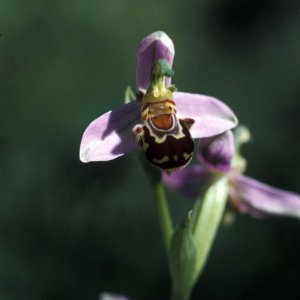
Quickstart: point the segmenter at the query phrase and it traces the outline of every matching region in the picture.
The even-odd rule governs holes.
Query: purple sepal
[[[104,114],[89,124],[82,137],[80,148],[80,159],[82,162],[99,161],[105,161],[110,160],[127,153],[139,147],[138,146],[134,139],[132,132],[132,128],[140,121],[140,105],[137,101],[133,101],[118,108]]]
[[[194,200],[204,191],[211,179],[211,175],[207,168],[203,167],[199,165],[194,165],[175,172],[170,175],[163,174],[162,179],[165,185],[172,190]]]
[[[190,132],[194,139],[208,137],[220,134],[233,128],[237,125],[238,121],[236,116],[228,106],[219,100],[212,97],[199,94],[195,94],[180,92],[175,92],[173,95],[177,110],[177,115],[179,119],[194,119],[195,123],[191,126]]]
[[[273,187],[243,175],[235,174],[237,175],[232,176],[233,188],[238,199],[237,207],[240,212],[249,214],[253,216],[259,216],[257,217],[272,215],[300,217],[300,195]]]
[[[231,161],[235,152],[235,149],[233,133],[229,129],[229,131],[219,135],[207,138],[199,139],[199,146],[198,159],[208,167],[221,172],[226,172],[230,170],[231,165]]]
[[[157,31],[148,35],[142,40],[137,49],[137,56],[136,79],[137,91],[145,91],[148,89],[150,82],[151,71],[154,64],[160,59],[164,59],[172,66],[175,54],[174,45],[172,41],[167,34],[161,31]],[[166,86],[170,86],[171,79],[167,77],[166,80]]]

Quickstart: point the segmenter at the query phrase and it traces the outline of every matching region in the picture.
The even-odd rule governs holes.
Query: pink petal
[[[132,127],[140,121],[140,106],[138,102],[134,101],[114,110],[107,112],[89,124],[82,137],[80,148],[80,159],[82,162],[99,161],[105,161],[110,160],[127,153],[137,148],[137,144],[132,133]]]
[[[150,82],[150,78],[153,65],[160,59],[164,59],[172,66],[174,58],[175,53],[174,46],[172,41],[167,34],[161,31],[157,31],[146,36],[141,42],[138,47],[137,52],[136,83],[138,91],[144,91],[148,89]],[[169,85],[171,80],[170,78],[166,78],[166,85]]]
[[[225,104],[219,100],[215,98],[208,96],[197,94],[186,93],[180,92],[174,92],[174,100],[176,104],[178,118],[184,119],[185,118],[191,118],[195,120],[195,122],[192,126],[190,130],[191,133],[194,138],[200,138],[209,137],[215,135],[220,134],[226,131],[235,127],[238,122],[237,118],[230,108]]]
[[[231,164],[232,159],[235,152],[235,147],[233,134],[231,130],[230,130],[220,134],[212,137],[200,139],[199,144],[198,159],[207,166],[212,169],[218,171],[222,172],[226,172],[230,170]]]
[[[189,166],[173,173],[170,176],[164,173],[162,179],[164,183],[168,188],[185,196],[194,200],[203,192],[212,178],[210,173],[208,169],[199,165],[195,165],[193,166]]]
[[[240,201],[238,208],[242,211],[240,212],[245,212],[255,216],[258,215],[262,216],[265,215],[276,215],[287,216],[300,217],[300,195],[287,191],[282,190],[268,185],[243,175],[236,175],[232,176],[233,180],[234,187],[236,194]]]

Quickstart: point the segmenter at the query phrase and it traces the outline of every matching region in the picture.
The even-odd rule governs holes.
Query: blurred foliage
[[[104,290],[126,294],[135,299],[166,299],[169,292],[169,277],[154,205],[152,192],[134,154],[106,163],[83,164],[79,162],[78,152],[81,135],[89,122],[105,111],[121,104],[126,86],[135,84],[135,50],[140,39],[152,31],[165,30],[175,42],[176,52],[174,81],[180,90],[213,95],[225,101],[237,114],[241,122],[249,126],[254,137],[253,143],[244,150],[249,162],[248,174],[273,185],[300,193],[300,58],[300,25],[299,2],[295,0],[209,0],[185,2],[124,0],[120,1],[104,1],[30,0],[26,1],[2,0],[0,4],[0,80],[1,89],[0,236],[0,298],[5,300],[20,299],[28,300],[53,299],[97,299],[97,295]],[[285,299],[294,299],[300,296],[299,284],[300,268],[300,223],[295,220],[272,220],[258,221],[240,215],[233,227],[221,229],[207,267],[193,294],[194,299],[264,299],[278,296]],[[179,220],[191,206],[191,203],[170,194],[172,210]]]

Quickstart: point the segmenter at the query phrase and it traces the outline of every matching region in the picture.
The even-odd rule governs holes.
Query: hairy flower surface
[[[233,136],[231,131],[227,132],[215,137],[202,140],[199,144],[199,156],[200,164],[188,167],[169,176],[163,176],[163,181],[169,188],[178,192],[189,198],[195,199],[202,194],[209,184],[221,176],[227,176],[230,184],[228,197],[229,203],[241,213],[247,213],[255,217],[264,217],[270,215],[276,215],[296,217],[300,217],[300,195],[279,189],[253,179],[244,175],[246,163],[245,159],[240,154],[240,145],[248,140],[249,134],[245,128],[241,128],[236,135],[236,149],[234,153],[233,149],[235,148]]]
[[[237,126],[237,118],[229,107],[219,100],[213,97],[176,91],[175,87],[171,85],[172,67],[175,52],[173,42],[164,32],[158,31],[149,35],[142,40],[137,50],[137,66],[136,71],[137,99],[102,115],[95,120],[88,126],[83,135],[80,147],[80,158],[82,162],[111,160],[141,147],[144,151],[148,160],[153,164],[164,170],[173,170],[181,167],[191,160],[193,150],[192,139],[215,136]]]

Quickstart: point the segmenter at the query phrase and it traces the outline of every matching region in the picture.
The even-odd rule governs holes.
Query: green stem
[[[173,227],[168,205],[167,200],[162,182],[159,182],[154,185],[154,189],[156,197],[156,201],[161,227],[166,251],[168,252],[172,236],[173,231]]]
[[[172,294],[171,299],[174,300],[189,300],[190,298],[190,294],[191,296],[192,289],[190,289],[184,292],[187,293],[183,295],[182,292],[181,287],[174,286],[172,290]]]

